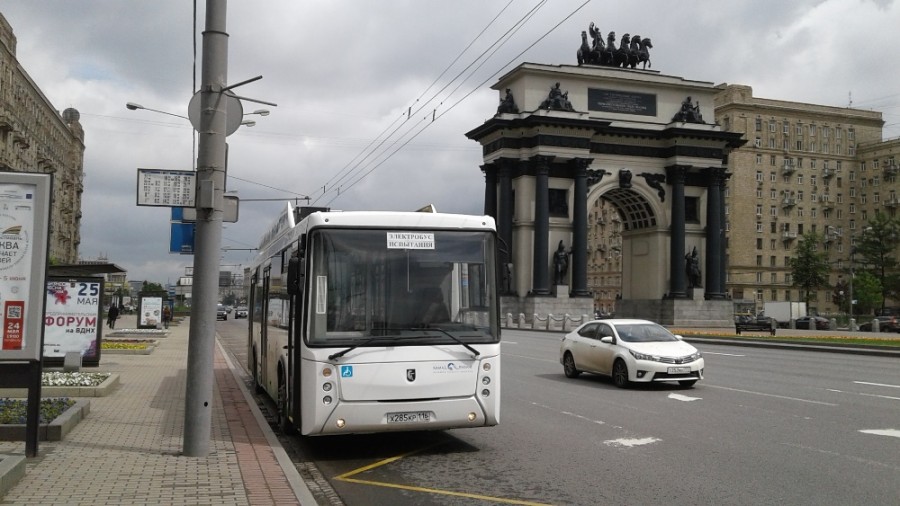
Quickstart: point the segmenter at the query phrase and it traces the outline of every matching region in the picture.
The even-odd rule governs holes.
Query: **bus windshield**
[[[491,233],[481,231],[318,229],[311,233],[307,258],[310,262],[306,308],[309,319],[307,342],[310,346],[385,346],[464,343],[491,343],[499,340],[494,264],[494,239]]]

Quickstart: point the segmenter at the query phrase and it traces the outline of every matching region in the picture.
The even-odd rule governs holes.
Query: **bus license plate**
[[[671,374],[687,374],[691,372],[691,368],[689,367],[669,367],[668,369],[668,373]]]
[[[405,423],[430,422],[430,412],[401,412],[399,413],[387,413],[387,423]]]

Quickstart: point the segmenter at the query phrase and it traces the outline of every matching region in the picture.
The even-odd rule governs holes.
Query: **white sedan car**
[[[704,360],[697,349],[663,327],[650,321],[633,319],[607,319],[587,322],[563,337],[560,349],[560,359],[567,377],[575,379],[582,371],[610,376],[617,387],[624,388],[635,382],[677,381],[683,387],[690,387],[703,378]]]

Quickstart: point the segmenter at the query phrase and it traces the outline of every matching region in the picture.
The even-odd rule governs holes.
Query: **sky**
[[[885,138],[900,137],[900,61],[895,54],[900,42],[900,4],[887,0],[633,0],[617,2],[574,0],[465,0],[443,1],[247,0],[227,2],[228,83],[263,78],[235,89],[237,95],[276,104],[272,106],[243,101],[244,114],[266,108],[270,115],[248,115],[257,125],[241,127],[229,137],[227,188],[241,199],[238,223],[224,224],[220,269],[238,272],[253,263],[260,237],[289,201],[344,210],[414,210],[431,203],[441,212],[482,214],[484,192],[480,146],[463,135],[493,117],[501,96],[489,87],[521,62],[575,65],[581,32],[593,21],[603,32],[630,33],[653,38],[652,70],[697,81],[750,85],[755,97],[882,111]],[[3,0],[0,10],[17,35],[17,60],[56,109],[77,108],[85,133],[83,213],[79,255],[84,259],[105,258],[127,270],[129,279],[173,284],[193,266],[194,256],[169,253],[170,209],[137,205],[137,168],[192,170],[196,149],[192,127],[186,118],[189,100],[200,84],[206,1],[194,3],[184,0]],[[126,109],[128,101],[159,111]]]

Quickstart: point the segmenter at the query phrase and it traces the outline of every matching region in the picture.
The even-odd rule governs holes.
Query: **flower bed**
[[[41,400],[40,420],[38,430],[38,439],[44,441],[59,441],[79,422],[89,413],[90,401],[86,400],[75,400],[67,398],[45,398]],[[7,441],[24,441],[26,428],[26,415],[27,401],[19,399],[0,399],[0,440]]]
[[[99,372],[92,373],[78,372],[43,372],[42,379],[41,395],[45,397],[96,397],[108,395],[118,384],[119,380],[118,374]],[[23,398],[27,397],[27,388],[0,388],[0,397],[6,397]]]

